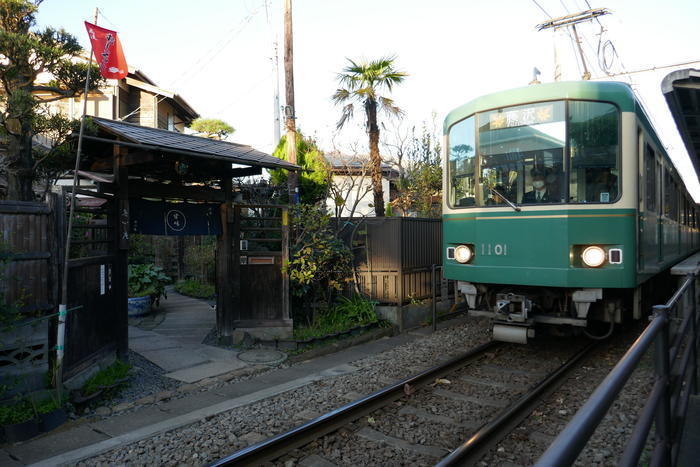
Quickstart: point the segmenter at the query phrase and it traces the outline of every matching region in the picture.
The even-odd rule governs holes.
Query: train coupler
[[[532,301],[525,296],[509,293],[507,294],[497,294],[495,310],[497,314],[502,316],[505,321],[517,323],[525,323],[528,321],[529,315],[532,309]]]

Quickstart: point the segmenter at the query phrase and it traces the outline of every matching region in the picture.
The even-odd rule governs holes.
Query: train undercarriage
[[[569,288],[522,286],[503,284],[478,284],[462,281],[458,281],[458,290],[464,296],[470,315],[490,317],[493,324],[493,336],[495,340],[525,344],[537,335],[557,335],[562,336],[584,334],[592,338],[602,339],[610,335],[615,325],[619,325],[640,319],[644,309],[652,303],[660,303],[666,299],[654,295],[653,284],[665,279],[659,277],[634,289],[594,288]]]

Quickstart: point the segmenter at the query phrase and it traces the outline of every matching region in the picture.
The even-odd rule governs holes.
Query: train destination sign
[[[499,129],[553,122],[553,104],[547,105],[541,105],[525,107],[520,107],[503,111],[490,113],[489,118],[490,129]]]

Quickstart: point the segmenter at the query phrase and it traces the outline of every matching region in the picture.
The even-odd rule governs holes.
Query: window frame
[[[485,109],[472,113],[450,125],[447,130],[446,158],[445,171],[447,191],[451,189],[450,182],[451,178],[449,149],[450,145],[449,135],[453,127],[466,120],[473,117],[476,121],[474,126],[475,132],[474,138],[475,144],[475,177],[480,174],[481,156],[479,149],[479,115],[485,113],[500,109],[552,102],[564,102],[565,144],[563,151],[563,161],[562,165],[565,176],[565,181],[564,185],[565,197],[569,202],[559,202],[518,205],[522,207],[583,205],[604,206],[613,205],[621,200],[623,195],[623,183],[624,179],[622,157],[622,128],[623,122],[620,108],[617,103],[605,100],[561,98],[542,100],[530,101],[504,106]],[[571,164],[570,149],[570,102],[585,102],[609,104],[615,107],[617,119],[616,169],[618,173],[618,190],[617,197],[607,202],[570,202],[570,169]],[[476,188],[475,195],[475,204],[471,206],[454,206],[451,202],[450,196],[443,195],[449,208],[453,210],[470,209],[486,209],[504,207],[497,205],[488,205],[478,202],[480,196],[479,183],[475,183]]]

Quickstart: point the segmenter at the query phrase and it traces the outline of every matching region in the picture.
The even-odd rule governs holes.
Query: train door
[[[662,252],[660,248],[661,220],[659,215],[661,187],[660,167],[654,150],[649,143],[640,144],[640,158],[643,158],[643,170],[641,174],[643,181],[642,185],[644,194],[643,199],[640,203],[641,215],[639,228],[640,232],[640,243],[639,247],[640,257],[640,269],[647,273],[656,271],[661,258]]]
[[[663,245],[664,231],[663,214],[664,216],[663,200],[664,202],[663,195],[665,186],[663,166],[657,158],[655,164],[656,168],[655,172],[656,176],[656,200],[657,204],[656,215],[657,224],[656,227],[657,233],[655,241],[657,252],[657,262],[659,265],[663,262],[664,254]]]

